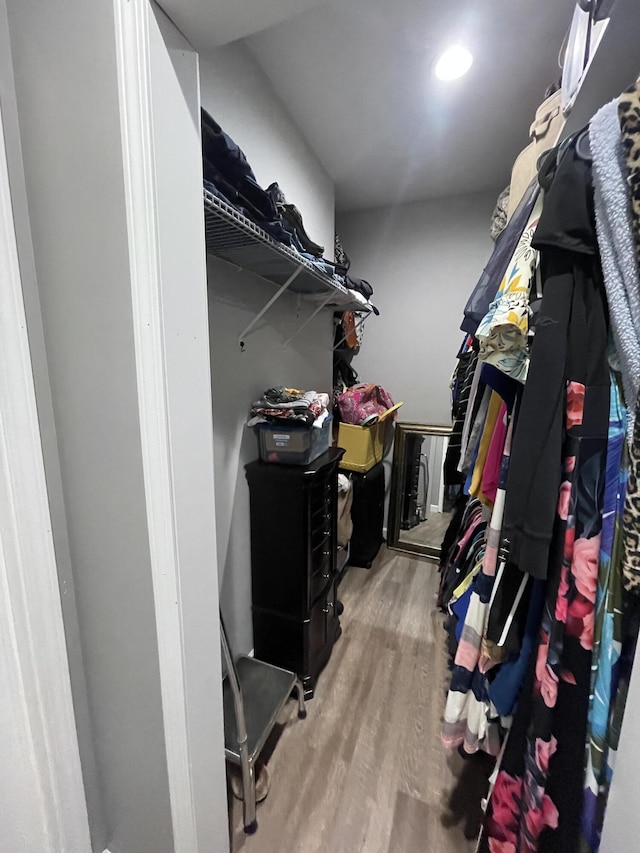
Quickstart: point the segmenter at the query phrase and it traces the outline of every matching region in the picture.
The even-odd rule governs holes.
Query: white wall
[[[89,828],[74,711],[50,513],[23,292],[21,253],[31,236],[24,233],[25,194],[5,0],[0,0],[0,270],[0,400],[0,433],[3,437],[0,458],[0,727],[0,833],[3,849],[34,853],[46,850],[90,850]],[[32,278],[32,265],[24,264],[25,276]]]
[[[112,4],[69,0],[63,5],[10,0],[8,8],[26,185],[53,406],[64,508],[52,507],[53,524],[68,520],[68,542],[79,621],[79,637],[67,633],[67,642],[81,643],[99,781],[104,809],[104,833],[93,834],[93,849],[102,851],[105,837],[114,853],[171,853],[173,842],[161,704],[157,643],[143,477],[135,364]],[[83,769],[90,761],[81,742]]]
[[[256,437],[244,427],[250,403],[269,387],[280,384],[330,391],[332,376],[332,323],[330,311],[322,312],[285,351],[283,344],[313,308],[305,302],[298,307],[297,297],[286,294],[268,313],[256,331],[247,336],[246,351],[241,353],[236,339],[274,292],[273,286],[211,257],[208,262],[213,396],[216,494],[216,520],[222,607],[235,651],[246,652],[252,648],[248,489],[243,466],[257,457]],[[328,258],[333,256],[334,199],[332,182],[286,112],[272,89],[243,45],[231,45],[201,59],[201,103],[244,150],[262,186],[277,180],[288,198],[300,208],[309,237],[324,245]]]
[[[81,746],[83,779],[88,810],[91,820],[91,833],[96,847],[106,846],[106,831],[102,809],[100,785],[93,747],[94,740],[87,698],[84,662],[79,633],[79,625],[69,546],[51,391],[37,284],[27,198],[6,6],[5,0],[0,0],[0,101],[2,105],[4,132],[11,189],[11,201],[15,227],[33,370],[44,458],[46,462],[47,485],[63,614],[77,733]]]
[[[401,421],[450,424],[449,383],[463,335],[459,328],[465,303],[493,249],[489,233],[490,220],[497,193],[444,199],[342,215],[338,217],[337,230],[352,263],[350,274],[369,280],[374,288],[373,300],[380,310],[380,316],[366,321],[363,347],[352,363],[362,380],[383,385],[396,401],[405,402],[397,417]]]

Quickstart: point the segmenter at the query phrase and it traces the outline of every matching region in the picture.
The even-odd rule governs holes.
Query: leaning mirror
[[[388,546],[393,549],[409,553],[417,554],[436,560],[440,557],[440,547],[451,517],[451,509],[454,497],[444,485],[443,469],[451,428],[450,426],[409,423],[396,423],[396,429],[391,484],[388,524]]]

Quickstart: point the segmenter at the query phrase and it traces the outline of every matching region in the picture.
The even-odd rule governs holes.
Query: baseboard
[[[440,507],[437,505],[430,505],[430,513],[433,514],[440,513]]]

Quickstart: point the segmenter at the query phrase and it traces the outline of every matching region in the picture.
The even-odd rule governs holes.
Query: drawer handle
[[[325,579],[327,579],[331,577],[331,573],[322,573],[322,577]]]
[[[323,609],[324,614],[325,613],[329,613],[332,608],[334,608],[334,603],[328,601]]]

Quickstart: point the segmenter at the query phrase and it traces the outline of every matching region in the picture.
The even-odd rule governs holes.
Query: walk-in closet
[[[437,2],[358,0],[0,0],[0,529],[1,769],[0,850],[18,853],[636,853],[640,824],[634,793],[640,753],[640,665],[634,661],[640,624],[640,419],[640,11],[633,0]]]

